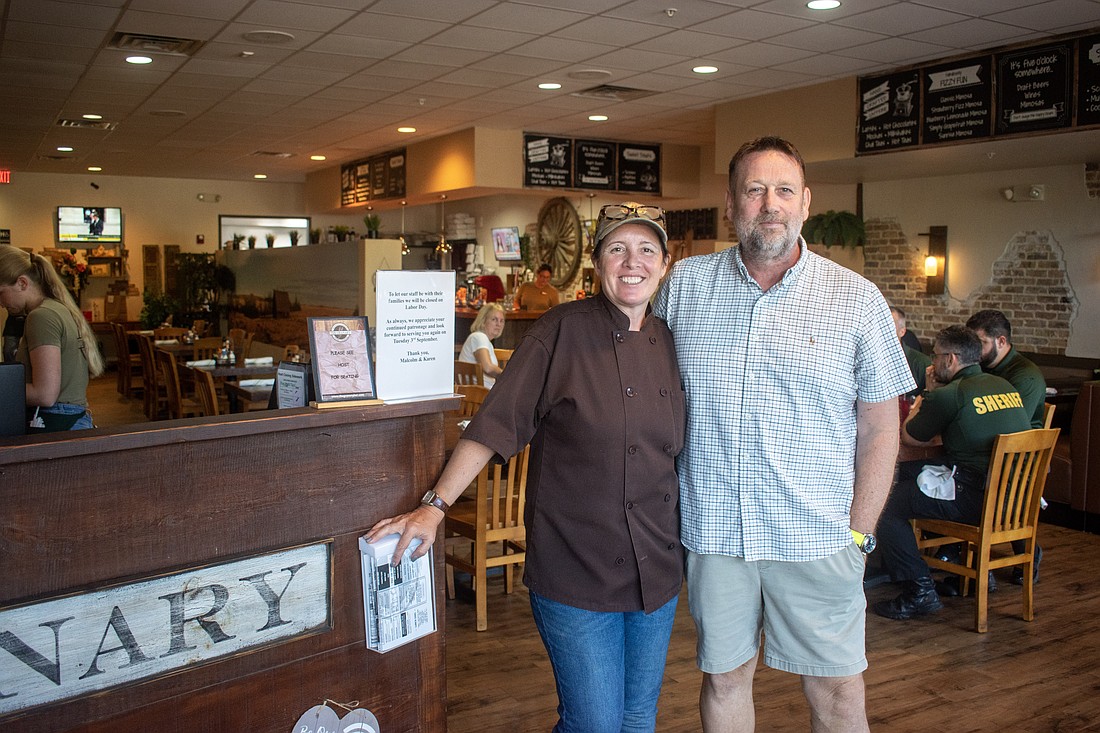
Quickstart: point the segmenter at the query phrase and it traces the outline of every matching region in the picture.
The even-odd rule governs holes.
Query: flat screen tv
[[[519,238],[519,232],[518,227],[506,227],[491,229],[495,256],[498,261],[522,261]]]
[[[122,218],[121,209],[116,207],[70,206],[58,206],[58,243],[122,243]]]

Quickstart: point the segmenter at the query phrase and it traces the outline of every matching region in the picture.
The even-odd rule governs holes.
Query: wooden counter
[[[378,519],[413,508],[441,471],[444,456],[442,412],[458,408],[457,397],[405,404],[325,410],[293,409],[0,440],[0,555],[3,559],[0,606],[5,618],[120,590],[126,592],[185,573],[180,593],[151,592],[84,620],[73,612],[0,629],[0,725],[5,729],[96,732],[213,730],[287,733],[306,710],[329,699],[343,703],[357,700],[377,716],[384,731],[446,731],[443,554],[435,555],[438,632],[381,655],[366,649],[358,538]],[[320,621],[303,631],[212,657],[210,649],[230,648],[248,634],[293,623],[290,602],[294,568],[274,565],[267,576],[236,571],[236,564],[303,549],[328,560],[318,582],[329,591],[293,599],[320,612]],[[225,567],[227,593],[250,594],[261,615],[230,645],[217,626],[240,621],[220,613],[216,594],[200,595],[189,579]],[[177,669],[151,675],[141,672],[177,652]],[[61,698],[57,690],[90,683],[99,687]],[[22,701],[47,693],[53,701],[21,705]],[[125,674],[147,675],[121,683],[109,681]],[[8,629],[23,628],[17,640]],[[75,646],[93,651],[73,655]]]
[[[512,349],[516,348],[524,335],[534,322],[547,311],[505,311],[505,326],[502,335],[493,341],[493,345],[497,348]],[[472,324],[479,310],[463,307],[456,307],[455,342],[457,346],[461,346],[469,335]]]

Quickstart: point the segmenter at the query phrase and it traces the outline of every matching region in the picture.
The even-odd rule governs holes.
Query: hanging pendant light
[[[401,231],[398,239],[401,245],[401,253],[403,257],[409,254],[409,247],[406,240],[405,233],[405,207],[407,204],[407,200],[402,200],[401,203],[402,208],[401,211]]]
[[[440,195],[441,203],[441,231],[439,241],[435,249],[436,253],[443,254],[451,252],[452,248],[450,244],[446,241],[445,232],[445,223],[444,204],[446,197],[445,193],[444,195]]]

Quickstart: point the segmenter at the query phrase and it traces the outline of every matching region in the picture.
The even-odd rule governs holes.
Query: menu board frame
[[[341,181],[340,206],[348,206],[386,199],[402,198],[406,196],[406,168],[407,154],[405,148],[401,148],[341,165]]]
[[[1084,32],[1071,33],[1034,42],[996,48],[980,54],[943,59],[897,69],[889,73],[857,78],[857,120],[855,156],[859,156],[1000,138],[1025,136],[1100,126],[1100,29],[1094,28]],[[913,122],[919,127],[916,139],[900,131],[895,124],[868,124],[873,119],[898,116],[896,89],[916,74],[920,84]]]
[[[857,136],[857,150],[867,152],[904,149],[917,146],[919,142],[921,107],[921,74],[919,68],[858,79],[859,117]]]
[[[569,138],[547,135],[531,134],[525,133],[523,137],[524,172],[524,187],[567,188],[573,181],[574,141]]]
[[[567,138],[550,135],[524,132],[524,187],[560,189],[615,191],[656,196],[661,196],[661,144]]]
[[[613,190],[617,182],[618,143],[596,140],[576,140],[574,144],[574,164],[573,187],[599,190]]]
[[[346,317],[311,317],[306,319],[310,346],[311,360],[310,364],[313,380],[315,399],[310,406],[319,407],[326,403],[347,404],[351,402],[363,405],[377,400],[377,384],[374,371],[371,337],[367,316],[351,316]],[[337,369],[351,368],[357,370],[355,379]],[[362,376],[367,379],[366,387],[360,387]],[[343,345],[347,341],[348,349],[332,349]],[[333,364],[332,358],[347,359]],[[322,339],[321,334],[333,334],[328,338]],[[362,335],[362,342],[357,338],[355,334]]]

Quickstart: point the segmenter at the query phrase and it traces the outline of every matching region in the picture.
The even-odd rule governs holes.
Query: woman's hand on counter
[[[371,543],[383,537],[396,533],[401,535],[391,559],[391,564],[397,566],[413,539],[418,539],[422,542],[411,555],[411,559],[415,560],[426,554],[436,539],[439,523],[444,519],[444,513],[436,507],[421,505],[415,510],[377,522],[368,533],[367,540]]]

